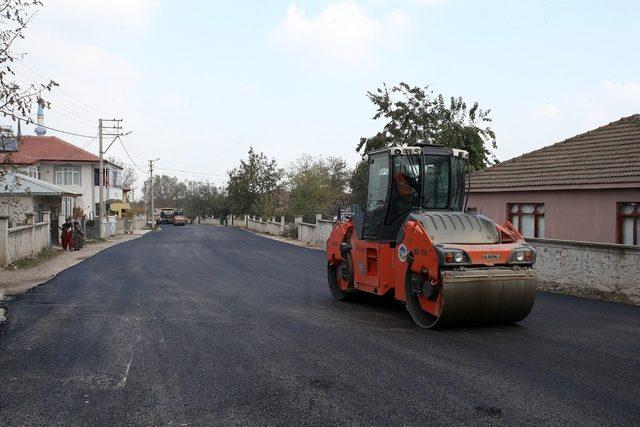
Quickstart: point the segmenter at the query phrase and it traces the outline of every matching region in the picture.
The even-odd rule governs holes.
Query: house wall
[[[67,186],[61,185],[59,186],[72,192],[81,194],[76,203],[81,207],[87,216],[95,215],[95,205],[99,200],[99,187],[94,185],[94,169],[99,165],[92,163],[75,163],[53,162],[44,162],[39,165],[42,180],[55,184],[55,175],[54,170],[56,166],[79,166],[81,175],[79,186]],[[105,187],[104,196],[105,200],[122,200],[123,196],[122,188],[113,186]],[[108,173],[106,168],[104,173]]]
[[[56,166],[80,166],[80,185],[78,186],[71,185],[71,186],[60,185],[58,186],[66,189],[71,192],[82,194],[76,200],[76,205],[81,207],[87,215],[91,212],[94,212],[93,203],[93,164],[66,163],[62,162],[52,163],[40,163],[40,171],[41,179],[47,182],[55,184],[55,175],[54,170]]]
[[[545,234],[544,238],[593,242],[616,243],[617,202],[635,202],[640,201],[640,188],[630,189],[568,190],[470,193],[468,206],[477,208],[478,213],[485,215],[499,223],[503,223],[507,218],[507,203],[545,203]]]

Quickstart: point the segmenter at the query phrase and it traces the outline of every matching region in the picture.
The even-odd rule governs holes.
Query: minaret
[[[38,103],[37,118],[37,122],[38,126],[35,128],[35,132],[37,136],[42,136],[46,134],[46,129],[42,126],[44,126],[44,114],[42,106]]]

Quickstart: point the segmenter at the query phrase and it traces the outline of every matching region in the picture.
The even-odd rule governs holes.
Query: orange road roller
[[[469,165],[467,152],[431,144],[419,144],[415,146],[393,146],[364,154],[368,165],[368,193],[363,211],[336,222],[327,242],[328,280],[331,293],[337,300],[344,300],[361,291],[383,296],[391,292],[396,299],[404,302],[411,317],[418,326],[425,328],[519,322],[531,312],[535,297],[533,265],[537,256],[534,248],[527,244],[516,228],[508,222],[501,225],[482,215],[467,211]]]

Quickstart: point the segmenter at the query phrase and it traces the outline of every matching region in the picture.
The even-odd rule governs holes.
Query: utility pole
[[[151,204],[150,202],[151,209],[152,229],[155,230],[156,226],[155,216],[154,201],[154,185],[153,168],[154,162],[158,161],[160,159],[158,158],[154,160],[149,160],[150,185],[150,190]]]
[[[115,141],[118,137],[122,136],[121,129],[121,125],[122,119],[99,119],[99,199],[99,208],[100,238],[104,238],[105,231],[104,227],[106,218],[106,209],[104,195],[105,176],[104,171],[104,155]],[[106,149],[103,149],[103,136],[114,136],[113,140]],[[105,126],[105,122],[109,123],[109,125]],[[105,133],[105,129],[107,129],[107,133]]]

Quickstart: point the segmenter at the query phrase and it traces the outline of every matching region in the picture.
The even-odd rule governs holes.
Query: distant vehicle
[[[160,225],[161,224],[171,224],[173,223],[173,219],[176,209],[174,208],[161,208],[160,215],[156,220],[156,224]]]
[[[176,209],[173,216],[172,221],[173,225],[176,226],[180,225],[182,226],[186,225],[187,219],[184,215],[183,211],[180,209]]]

